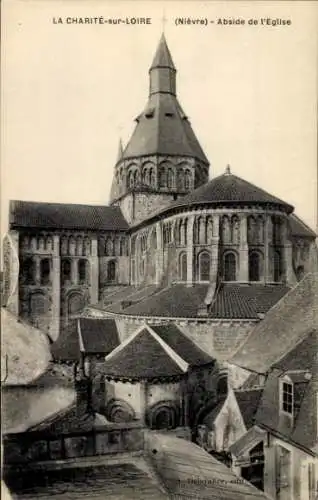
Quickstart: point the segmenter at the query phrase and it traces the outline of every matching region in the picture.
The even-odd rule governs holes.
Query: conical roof
[[[215,178],[209,182],[203,185],[171,205],[168,208],[180,206],[185,206],[201,204],[225,203],[248,204],[273,204],[283,206],[288,213],[293,212],[293,207],[282,200],[272,195],[258,187],[233,174],[227,169],[226,173]]]
[[[154,68],[161,67],[170,68],[175,70],[175,67],[168,47],[167,44],[164,33],[163,33],[160,39],[159,44],[152,63],[150,70]]]

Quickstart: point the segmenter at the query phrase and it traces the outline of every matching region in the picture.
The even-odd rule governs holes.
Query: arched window
[[[151,168],[149,174],[149,181],[151,186],[154,187],[155,187],[155,173],[153,168]]]
[[[28,284],[33,284],[35,279],[35,264],[32,258],[30,257],[22,261],[21,272],[21,276],[23,283]]]
[[[171,168],[168,169],[167,178],[167,186],[168,188],[172,188],[173,186],[173,172]]]
[[[199,280],[202,281],[209,281],[210,279],[210,255],[208,252],[204,251],[199,254],[198,265],[199,263]]]
[[[74,237],[72,235],[69,239],[69,255],[75,255],[76,251],[76,242]]]
[[[134,187],[136,187],[139,183],[139,175],[137,170],[135,170],[134,175],[133,179],[134,177]]]
[[[236,281],[236,256],[233,252],[229,252],[224,255],[224,281]]]
[[[191,172],[188,170],[186,170],[185,175],[185,189],[188,190],[190,189],[191,177]]]
[[[79,283],[82,284],[87,283],[88,281],[88,261],[84,260],[86,259],[80,259],[78,263],[78,271]]]
[[[112,260],[108,262],[107,269],[107,281],[108,281],[112,282],[116,280],[116,262],[113,260]]]
[[[134,175],[133,171],[130,171],[128,175],[128,186],[129,188],[133,188],[134,186]]]
[[[149,180],[148,169],[146,168],[145,167],[142,173],[142,182],[144,185],[148,185],[149,184]]]
[[[213,233],[213,221],[212,216],[208,216],[206,219],[206,239],[207,243],[210,243],[212,241]]]
[[[166,174],[164,166],[159,169],[159,187],[166,187]]]
[[[61,274],[62,284],[67,284],[71,282],[71,262],[67,259],[61,261]]]
[[[105,246],[105,253],[108,257],[109,256],[113,255],[114,249],[114,243],[111,237],[107,238]]]
[[[261,256],[259,252],[253,251],[249,253],[249,281],[260,281],[261,277]]]
[[[276,251],[275,250],[273,258],[274,270],[274,281],[277,282],[281,281],[282,277],[282,273],[281,258],[280,252]]]
[[[184,190],[184,174],[183,170],[179,170],[177,174],[177,186],[179,190]]]
[[[253,216],[249,216],[251,217],[248,217],[247,225],[248,239],[248,243],[252,243],[256,244],[257,242],[257,237],[258,233],[257,228],[257,223],[254,217]]]
[[[50,260],[46,258],[40,261],[40,274],[41,284],[44,285],[48,285],[50,282]]]
[[[184,252],[182,252],[179,256],[179,279],[184,282],[187,281],[187,254]]]

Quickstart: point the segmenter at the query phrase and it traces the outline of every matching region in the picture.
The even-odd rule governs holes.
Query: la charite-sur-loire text
[[[153,23],[150,17],[132,17],[112,18],[108,18],[101,16],[98,17],[53,17],[52,20],[53,24],[77,24],[81,25],[86,24],[117,24],[136,25],[149,25]]]

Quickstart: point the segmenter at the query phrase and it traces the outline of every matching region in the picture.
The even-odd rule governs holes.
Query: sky
[[[7,231],[9,199],[92,204],[107,204],[120,137],[126,145],[133,130],[135,117],[144,109],[148,95],[148,71],[163,29],[177,70],[177,91],[179,100],[210,162],[210,178],[222,174],[229,163],[233,173],[281,198],[296,207],[296,213],[314,229],[317,223],[317,120],[318,2],[241,2],[87,1],[33,1],[3,0],[2,5],[2,65],[1,232]],[[150,18],[151,24],[66,24],[66,17]],[[261,25],[261,19],[291,20],[291,25]],[[179,18],[207,20],[207,24],[176,25]],[[217,24],[222,18],[244,20],[245,24]],[[56,24],[60,16],[64,24]]]

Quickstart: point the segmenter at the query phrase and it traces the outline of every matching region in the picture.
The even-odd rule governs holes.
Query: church
[[[47,333],[57,360],[68,361],[77,357],[69,346],[91,359],[100,354],[99,371],[107,381],[112,403],[107,410],[108,417],[121,414],[123,418],[144,418],[150,422],[166,422],[159,409],[164,406],[175,426],[192,420],[186,405],[199,408],[206,394],[215,402],[215,392],[225,393],[228,385],[239,386],[242,373],[229,371],[226,363],[256,325],[307,273],[318,271],[316,235],[295,213],[293,206],[243,179],[227,165],[220,176],[209,179],[209,162],[177,97],[176,69],[163,34],[149,70],[149,91],[147,103],[137,118],[133,134],[125,148],[120,144],[111,187],[109,206],[66,204],[11,200],[9,214],[9,230],[4,242],[4,304],[13,313]],[[97,350],[101,334],[107,339]],[[111,349],[104,345],[111,336]]]

